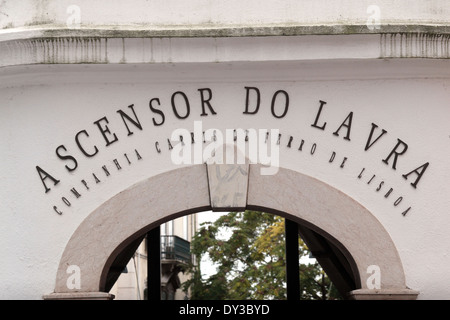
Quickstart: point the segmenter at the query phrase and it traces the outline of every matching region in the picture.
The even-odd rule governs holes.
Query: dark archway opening
[[[331,239],[315,228],[311,228],[307,223],[300,224],[290,219],[285,215],[286,249],[286,283],[287,299],[298,300],[300,297],[299,258],[298,253],[298,237],[299,235],[308,248],[311,254],[318,262],[341,296],[342,298],[346,299],[349,292],[358,288],[357,277],[354,272],[355,268],[354,264],[348,253],[344,254],[339,247],[335,240]],[[142,242],[145,241],[148,252],[148,278],[147,282],[148,288],[144,298],[151,300],[167,299],[168,297],[166,292],[162,290],[161,283],[162,266],[161,262],[162,238],[160,232],[160,228],[156,227],[145,234],[137,238],[118,254],[111,266],[107,275],[105,290],[109,292]],[[174,286],[180,287],[180,283],[176,283]],[[175,277],[171,280],[175,281],[178,277]]]

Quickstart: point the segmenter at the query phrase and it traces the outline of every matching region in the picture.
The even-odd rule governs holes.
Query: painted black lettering
[[[181,91],[178,91],[174,93],[171,98],[171,103],[173,111],[175,115],[178,119],[186,119],[190,114],[190,106],[189,101],[185,93]],[[180,113],[179,113],[175,102],[176,100],[176,96],[177,96],[180,95],[183,99],[185,103],[185,106],[186,110],[184,115],[180,115]]]
[[[401,202],[403,199],[403,197],[401,197],[397,198],[398,199],[394,202],[394,206],[398,206]]]
[[[406,174],[402,175],[406,180],[409,178],[407,177],[413,173],[417,174],[417,176],[416,180],[412,183],[410,184],[415,188],[417,188],[417,185],[425,172],[427,169],[429,165],[429,162],[426,163],[419,167]]]
[[[53,206],[54,211],[60,215],[63,215],[61,214],[64,213],[59,210],[58,209],[56,206]]]
[[[404,216],[410,211],[411,207],[410,207],[403,212],[402,213],[403,217]]]
[[[86,181],[85,180],[81,180],[82,184],[86,187],[87,190],[89,190],[89,188]]]
[[[118,139],[115,133],[112,133],[113,138],[111,141],[107,135],[111,135],[111,133],[107,125],[109,122],[106,116],[94,122],[94,124],[96,124],[106,142],[106,146],[108,146],[117,141],[118,141]],[[103,126],[105,127],[102,127],[101,123],[99,122],[104,121],[107,123]]]
[[[376,190],[378,192],[379,192],[384,184],[384,181],[381,181],[379,185]]]
[[[92,174],[96,183],[97,184],[101,182],[93,172]]]
[[[258,88],[254,87],[245,87],[246,91],[246,97],[245,112],[244,110],[243,114],[255,114],[258,112],[260,105],[261,98],[260,97],[260,92]],[[256,103],[252,111],[249,110],[250,106],[250,90],[254,91],[256,95]]]
[[[287,146],[289,148],[291,148],[291,144],[293,140],[293,136],[290,136]]]
[[[312,146],[310,152],[312,156],[315,152],[316,150],[316,144],[315,142]]]
[[[347,161],[347,157],[344,157],[344,158],[340,166],[340,168],[344,168],[345,162]]]
[[[77,198],[81,197],[81,194],[74,188],[73,188],[70,190],[76,197]]]
[[[332,163],[334,161],[336,154],[337,153],[333,151],[329,160],[329,163]]]
[[[388,198],[391,193],[392,193],[393,189],[394,188],[390,188],[388,192],[383,196],[386,198]]]
[[[138,149],[135,149],[135,153],[137,158],[137,160],[141,160],[142,158],[142,157],[137,150]]]
[[[202,114],[201,112],[200,116],[207,116],[208,114],[207,115],[205,107],[206,105],[211,113],[211,114],[215,115],[217,114],[215,110],[213,108],[210,102],[210,101],[212,98],[212,92],[210,88],[202,88],[197,90],[200,92],[201,97],[202,109]],[[204,91],[207,92],[208,96],[206,99],[206,96],[205,98]]]
[[[271,104],[271,111],[272,115],[276,118],[282,118],[287,114],[289,106],[289,96],[287,92],[283,90],[277,90],[273,96]],[[277,97],[280,93],[284,95],[285,97],[285,102],[283,111],[281,114],[277,114],[275,111],[275,104]]]
[[[365,170],[365,169],[364,167],[358,176],[359,179],[363,178],[362,177],[362,175]]]
[[[141,130],[142,130],[142,127],[140,122],[137,116],[133,107],[134,107],[134,104],[132,104],[128,106],[132,111],[135,119],[132,119],[131,117],[121,110],[117,110],[117,113],[119,113],[126,127],[128,132],[128,136],[132,135],[133,133],[129,128],[127,122],[127,121],[131,123],[136,127]]]
[[[154,98],[150,100],[149,104],[150,110],[154,113],[158,114],[161,118],[161,119],[158,123],[155,119],[155,117],[152,118],[153,124],[156,126],[160,126],[164,124],[165,120],[165,116],[163,112],[161,110],[154,107],[153,108],[153,104],[154,100],[160,107],[160,102],[159,98]]]
[[[344,139],[350,141],[350,136],[352,121],[353,116],[353,112],[350,112],[346,119],[344,121],[341,125],[332,135],[339,136],[339,132],[343,126],[344,127],[347,128],[347,133]]]
[[[103,171],[104,171],[106,176],[109,176],[110,174],[110,173],[107,168],[105,164],[104,166],[102,166]]]
[[[71,204],[69,200],[65,197],[62,197],[61,199],[69,208],[71,205]]]
[[[125,153],[124,152],[124,157],[125,157],[129,165],[131,165],[131,163],[129,159],[127,154]]]
[[[372,137],[375,130],[375,129],[379,127],[376,124],[372,123],[372,127],[364,150],[366,151],[384,135],[387,131],[383,129],[382,130],[381,134],[372,142]]]
[[[302,147],[303,147],[305,141],[302,139],[298,149],[300,151],[302,151]]]
[[[120,170],[122,169],[117,159],[114,159],[113,161],[116,166],[117,169]]]
[[[56,185],[61,181],[56,179],[38,166],[36,166],[36,169],[43,184],[45,189],[45,193],[46,193],[52,189],[46,186],[45,180],[48,178],[53,181],[54,185]]]
[[[319,118],[321,114],[323,107],[327,102],[320,100],[319,101],[320,103],[319,110],[318,110],[314,123],[310,126],[323,130],[325,129],[327,123],[325,121],[322,126],[319,126],[318,124]]]
[[[60,145],[55,151],[57,155],[61,160],[65,160],[72,161],[73,164],[71,168],[67,165],[65,165],[66,169],[70,172],[74,171],[77,168],[78,164],[76,160],[73,156],[69,155],[61,155],[60,153],[60,149],[67,151],[66,147],[64,145]]]
[[[398,142],[387,157],[386,159],[382,160],[384,163],[389,164],[389,158],[390,160],[391,156],[394,156],[394,160],[392,166],[392,167],[395,171],[396,167],[397,161],[398,156],[402,155],[407,151],[408,147],[408,145],[399,139],[398,140],[397,138]],[[402,147],[402,150],[400,151],[396,150],[400,148]]]
[[[79,140],[79,138],[80,134],[84,134],[85,136],[89,137],[89,135],[86,130],[81,130],[83,131],[80,131],[76,134],[75,139],[76,142],[78,147],[83,154],[88,157],[92,157],[96,155],[98,153],[98,149],[95,145],[94,148],[94,152],[92,153],[88,153],[81,144]]]

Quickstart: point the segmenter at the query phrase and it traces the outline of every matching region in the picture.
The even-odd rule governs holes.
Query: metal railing
[[[187,263],[191,261],[190,242],[183,239],[177,236],[161,235],[161,260],[174,260],[183,262]]]

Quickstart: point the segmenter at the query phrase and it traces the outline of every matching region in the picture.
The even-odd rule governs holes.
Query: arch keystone
[[[249,164],[247,160],[236,146],[224,145],[225,153],[220,161],[209,159],[207,162],[207,170],[210,201],[213,212],[215,211],[245,210],[247,203],[248,180],[249,174]],[[236,159],[242,159],[244,163],[240,164]]]
[[[248,178],[249,168],[249,164],[212,164],[207,166],[209,189],[211,206],[213,211],[245,210],[247,202]]]

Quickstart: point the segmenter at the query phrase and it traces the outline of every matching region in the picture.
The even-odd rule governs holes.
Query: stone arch
[[[407,288],[405,282],[405,277],[401,261],[392,239],[378,220],[365,208],[345,194],[320,181],[292,170],[280,168],[276,175],[260,175],[260,165],[240,165],[240,172],[244,173],[239,175],[224,188],[220,188],[222,192],[229,193],[218,204],[212,200],[215,198],[213,186],[221,182],[210,176],[217,166],[231,166],[229,165],[208,165],[204,164],[179,168],[144,180],[121,192],[100,206],[83,221],[71,237],[64,251],[58,268],[54,293],[43,298],[83,298],[105,297],[109,294],[103,292],[109,268],[118,254],[134,240],[162,222],[187,214],[207,210],[224,211],[243,208],[233,208],[233,202],[227,203],[226,199],[233,201],[233,185],[238,185],[242,194],[242,185],[246,189],[244,201],[245,208],[254,209],[261,209],[274,213],[279,213],[321,234],[340,249],[351,263],[360,290],[353,291],[353,298],[415,298],[418,293]],[[372,265],[379,266],[381,273],[381,285],[379,289],[368,289],[366,282],[368,276],[367,268]],[[67,284],[67,268],[73,264],[79,267],[81,278],[80,289],[68,289]],[[191,187],[195,180],[195,188]]]

